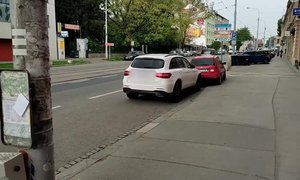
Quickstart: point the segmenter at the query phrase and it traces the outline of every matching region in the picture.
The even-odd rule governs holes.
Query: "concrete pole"
[[[258,46],[258,42],[257,44],[258,40],[259,30],[259,22],[260,14],[258,9],[257,8],[258,12],[258,16],[257,27],[257,32],[255,44],[255,50],[257,50]]]
[[[234,18],[234,32],[236,32],[236,28],[237,24],[236,26],[237,22],[237,0],[235,0],[235,4],[234,7],[235,5]],[[235,54],[236,50],[236,45],[233,45],[233,54]]]
[[[14,5],[15,9],[14,13],[13,28],[26,29],[27,53],[29,55],[23,57],[25,61],[25,67],[29,72],[31,79],[33,112],[32,117],[33,128],[32,131],[33,137],[32,141],[33,141],[32,149],[25,150],[27,151],[29,158],[28,166],[30,169],[30,179],[35,180],[55,180],[54,153],[53,134],[52,113],[51,90],[51,85],[49,69],[49,55],[48,32],[47,1],[35,0],[16,0]],[[22,69],[22,68],[16,65],[15,68]]]
[[[107,24],[108,18],[108,12],[107,7],[108,9],[107,5],[108,6],[107,2],[108,4],[107,0],[105,0],[105,56],[107,60],[108,58],[108,45],[107,47],[108,39],[108,22]]]

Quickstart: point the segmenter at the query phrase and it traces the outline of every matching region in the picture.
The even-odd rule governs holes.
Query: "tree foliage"
[[[280,36],[281,36],[281,31],[283,20],[284,19],[280,18],[277,23],[277,35]]]
[[[248,28],[246,27],[242,28],[237,30],[237,49],[239,49],[242,45],[243,42],[249,40],[253,39],[252,38],[252,36]]]
[[[163,47],[176,47],[179,43],[183,45],[186,40],[186,32],[188,28],[194,21],[197,15],[206,18],[208,14],[200,0],[192,0],[188,1],[178,0],[108,0],[109,3],[108,8],[108,28],[109,42],[114,42],[116,47],[130,47],[130,42],[134,41],[136,47],[145,44],[150,46]],[[56,10],[57,22],[75,24],[79,24],[81,27],[81,33],[83,38],[88,38],[94,41],[95,43],[99,42],[103,45],[104,41],[104,11],[99,9],[99,5],[104,3],[104,0],[56,0]],[[186,9],[188,4],[190,8]]]
[[[213,49],[218,50],[219,50],[221,46],[221,42],[218,41],[214,41],[211,46]]]

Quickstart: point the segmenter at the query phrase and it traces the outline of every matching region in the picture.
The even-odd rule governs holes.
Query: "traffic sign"
[[[295,16],[299,16],[300,14],[300,8],[294,8],[293,11],[293,15]]]
[[[232,40],[232,41],[236,41],[237,39],[237,32],[232,32],[232,38],[231,36]]]
[[[224,42],[228,42],[231,41],[231,38],[216,38],[216,41]]]
[[[105,43],[105,46],[114,46],[114,43]]]

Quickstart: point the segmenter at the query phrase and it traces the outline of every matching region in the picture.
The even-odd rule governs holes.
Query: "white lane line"
[[[117,93],[122,91],[124,90],[119,90],[115,91],[107,93],[101,95],[95,96],[89,98],[90,100],[103,97],[109,95]]]
[[[56,106],[51,108],[53,109],[51,110],[57,109],[63,107],[61,106]]]
[[[113,75],[100,76],[102,77],[100,78],[106,78],[115,77],[119,75],[117,74]]]

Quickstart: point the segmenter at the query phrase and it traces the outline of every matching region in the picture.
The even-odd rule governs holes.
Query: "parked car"
[[[226,70],[224,66],[225,62],[223,63],[219,60],[218,56],[199,56],[192,58],[191,62],[201,73],[201,77],[205,80],[212,80],[216,82],[219,86],[222,82],[222,81],[226,80]]]
[[[140,51],[130,51],[124,58],[124,60],[132,60],[136,57],[140,55],[146,54],[144,52]]]
[[[226,50],[225,49],[220,49],[215,53],[218,55],[222,55],[220,54],[224,55],[226,52]]]
[[[204,55],[215,55],[216,53],[215,49],[207,48],[209,49],[203,49],[201,54]]]
[[[271,60],[269,56],[266,54],[262,52],[258,51],[250,51],[242,53],[248,55],[249,55],[249,62],[250,64],[255,63],[253,64],[261,63],[268,64],[270,61]]]
[[[170,97],[171,101],[178,102],[182,99],[182,90],[190,87],[194,87],[195,89],[199,90],[201,85],[201,74],[188,60],[183,57],[179,55],[155,54],[149,54],[147,55],[142,55],[134,59],[130,66],[124,71],[123,86],[123,90],[130,99],[135,99],[141,94],[153,94],[159,97]]]

